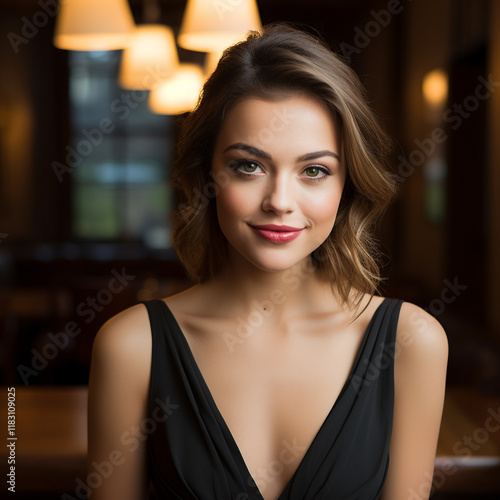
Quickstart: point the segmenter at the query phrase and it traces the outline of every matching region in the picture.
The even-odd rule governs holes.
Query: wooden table
[[[85,481],[86,473],[87,429],[87,387],[41,387],[16,387],[16,493],[53,493],[66,492],[77,498],[75,493],[77,484],[76,477]],[[0,436],[4,437],[0,449],[0,462],[3,468],[7,463],[8,448],[4,445],[7,428],[7,387],[2,387],[0,399],[1,425]],[[0,494],[5,494],[4,482]],[[9,498],[16,498],[11,493]]]
[[[31,493],[60,495],[65,492],[76,499],[77,477],[86,482],[86,439],[87,387],[16,387],[16,493]],[[434,482],[437,491],[484,492],[500,492],[500,431],[487,431],[484,428],[491,413],[500,414],[500,398],[490,398],[479,395],[470,389],[453,389],[448,389],[439,441]],[[0,436],[4,436],[7,428],[6,420],[7,408],[7,389],[2,387],[0,404],[2,424]],[[3,444],[0,448],[0,463],[6,464],[8,450]],[[489,427],[493,430],[493,421],[489,421]],[[11,495],[0,498],[15,498]]]
[[[448,388],[445,403],[437,451],[436,464],[433,484],[437,491],[447,491],[477,493],[496,493],[500,496],[500,396],[485,396],[470,388],[453,387]]]

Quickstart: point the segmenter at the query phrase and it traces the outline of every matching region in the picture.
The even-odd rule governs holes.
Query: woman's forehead
[[[217,137],[216,146],[216,152],[225,150],[230,144],[243,143],[271,153],[275,150],[279,151],[285,148],[291,152],[300,153],[323,149],[331,149],[340,155],[338,127],[330,112],[321,104],[317,100],[303,94],[294,94],[278,99],[269,99],[258,97],[250,97],[240,101],[227,113]]]

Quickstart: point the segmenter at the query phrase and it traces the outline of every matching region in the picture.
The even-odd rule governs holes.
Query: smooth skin
[[[228,113],[216,141],[212,169],[218,188],[216,200],[219,223],[229,243],[228,273],[165,300],[178,321],[214,399],[233,436],[265,500],[276,500],[294,473],[342,389],[347,379],[371,317],[384,298],[364,296],[361,308],[367,307],[355,321],[356,312],[341,304],[328,283],[310,266],[310,253],[327,238],[334,223],[345,180],[338,130],[329,112],[319,102],[297,93],[276,100],[244,99]],[[145,306],[135,305],[109,320],[99,331],[94,346],[89,391],[89,473],[96,472],[96,464],[121,457],[121,463],[92,492],[92,500],[136,500],[146,497],[146,433],[140,429],[145,418],[151,363],[151,331]],[[395,405],[390,467],[382,498],[386,500],[425,499],[429,497],[444,396],[448,344],[443,329],[435,319],[413,304],[403,303],[398,324],[395,363]],[[283,245],[264,240],[252,227],[266,224],[286,225],[302,229],[298,238]],[[270,473],[270,463],[281,462],[284,468],[280,474]],[[251,317],[255,326],[243,330]]]

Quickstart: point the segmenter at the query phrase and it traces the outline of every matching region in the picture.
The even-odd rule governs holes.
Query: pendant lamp
[[[118,80],[120,86],[127,89],[144,90],[154,89],[161,81],[171,76],[178,65],[178,58],[174,35],[172,29],[165,25],[153,24],[138,25],[131,37],[128,47],[123,51]]]
[[[220,50],[216,52],[210,52],[206,54],[204,68],[205,74],[207,78],[211,75],[216,68],[224,50]]]
[[[249,30],[261,30],[261,23],[256,0],[230,0],[226,1],[202,0],[188,0],[184,14],[178,38],[179,45],[187,49],[204,52],[217,52],[243,39]]]
[[[431,71],[426,74],[423,81],[422,88],[423,95],[425,100],[429,106],[436,106],[434,107],[444,106],[446,102],[448,91],[448,78],[446,72],[442,69],[438,68]]]
[[[129,37],[133,30],[134,22],[127,0],[64,0],[60,5],[60,9],[57,17],[54,38],[54,45],[61,49],[81,51],[93,51],[123,49],[127,44]]]
[[[162,82],[154,89],[150,93],[148,104],[150,108],[154,113],[161,114],[178,114],[190,111],[196,106],[204,80],[204,76],[202,68],[195,64],[189,64],[185,63],[180,65],[172,77]]]

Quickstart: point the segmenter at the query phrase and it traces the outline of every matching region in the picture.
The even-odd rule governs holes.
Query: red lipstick
[[[289,226],[283,225],[267,224],[269,225],[261,225],[251,226],[256,232],[259,236],[266,240],[271,242],[280,244],[289,242],[295,239],[299,236],[303,229],[304,228],[297,228]]]

